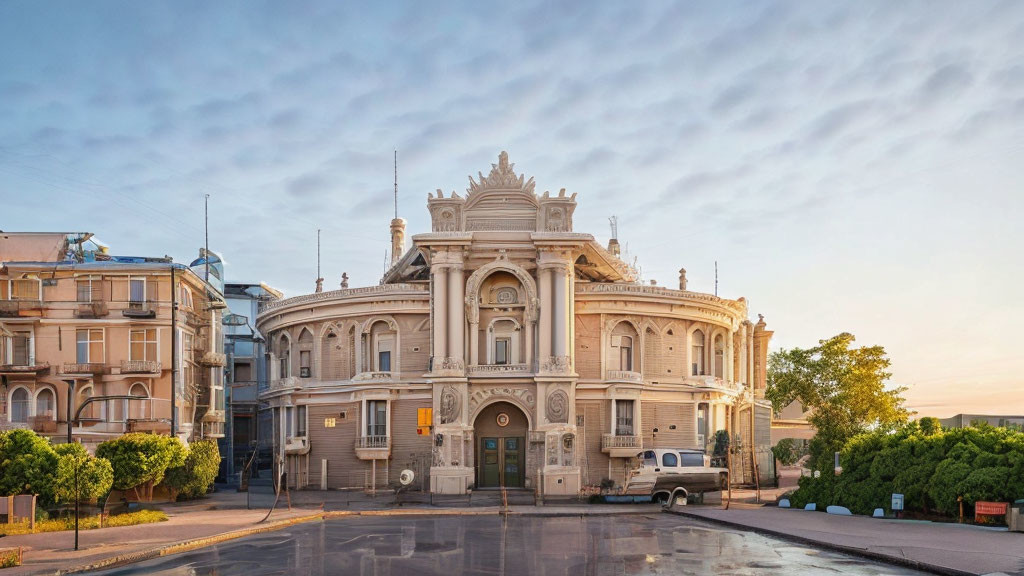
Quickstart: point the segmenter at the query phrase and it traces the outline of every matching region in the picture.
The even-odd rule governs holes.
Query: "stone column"
[[[552,311],[553,347],[552,356],[567,356],[568,325],[567,321],[568,287],[568,277],[566,271],[563,267],[557,267],[552,270],[554,281],[553,307]]]
[[[747,364],[747,374],[748,378],[747,383],[749,388],[753,391],[756,377],[754,367],[754,341],[753,326],[749,319],[746,323],[746,356],[745,360]]]
[[[465,335],[465,317],[463,267],[460,262],[449,267],[447,276],[448,284],[448,356],[454,359],[464,361],[465,355],[464,339]]]
[[[441,362],[447,355],[447,305],[448,301],[447,292],[448,281],[446,267],[435,263],[431,268],[433,291],[433,354],[434,370],[438,369],[437,363]]]
[[[524,337],[524,349],[522,353],[523,362],[527,365],[527,370],[533,370],[533,357],[534,341],[535,321],[526,319],[524,327],[525,332]]]
[[[470,354],[469,365],[479,365],[479,321],[475,322],[471,322],[468,336],[469,338],[469,346]]]
[[[738,355],[739,372],[737,382],[747,383],[748,378],[747,374],[746,345],[747,340],[746,333],[747,331],[746,322],[742,322],[739,328],[739,349],[736,351]]]
[[[540,268],[538,273],[539,279],[539,291],[540,305],[538,338],[539,350],[539,359],[540,363],[545,362],[552,354],[552,309],[553,305],[552,296],[552,271],[548,268]]]

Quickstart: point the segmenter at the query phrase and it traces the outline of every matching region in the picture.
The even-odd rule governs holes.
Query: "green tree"
[[[54,503],[54,479],[53,472],[56,467],[58,456],[48,440],[29,430],[17,429],[0,433],[0,495],[37,494],[40,502],[43,506]]]
[[[942,427],[938,418],[932,417],[922,417],[917,422],[922,434],[929,436],[936,434],[942,431]]]
[[[782,466],[792,466],[797,460],[797,452],[796,452],[794,440],[790,438],[783,438],[776,445],[772,447],[772,452],[775,458]]]
[[[110,492],[113,481],[113,472],[110,462],[105,459],[92,457],[87,454],[69,453],[60,457],[56,468],[55,491],[55,498],[58,503],[71,504],[75,502],[77,485],[77,500],[82,501],[91,501],[101,498]]]
[[[161,482],[167,469],[183,465],[185,460],[185,447],[177,438],[145,433],[130,433],[100,444],[96,452],[97,457],[109,460],[113,470],[113,486],[120,490],[134,490],[137,498],[141,500],[152,500],[152,488]]]
[[[887,389],[890,362],[882,346],[852,347],[855,340],[853,334],[844,333],[820,342],[818,346],[807,349],[796,348],[774,352],[769,359],[766,397],[771,400],[777,412],[797,399],[811,412],[810,423],[816,427],[817,433],[810,443],[810,465],[813,469],[824,470],[832,467],[832,454],[841,450],[848,440],[870,429],[892,429],[907,421],[909,413],[903,406],[902,394],[906,388]]]
[[[168,469],[163,483],[173,490],[176,496],[187,498],[194,498],[204,495],[218,473],[221,458],[216,440],[200,440],[191,444],[182,466],[174,467]]]

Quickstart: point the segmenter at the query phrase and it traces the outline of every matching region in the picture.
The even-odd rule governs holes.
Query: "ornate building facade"
[[[432,232],[414,235],[409,250],[404,247],[404,219],[392,220],[392,266],[378,286],[327,291],[265,303],[256,326],[269,339],[271,386],[261,397],[274,409],[275,447],[294,487],[379,487],[395,482],[402,469],[414,469],[424,488],[440,494],[503,486],[542,490],[546,494],[573,494],[608,481],[623,483],[630,458],[646,447],[711,449],[716,431],[726,430],[750,450],[736,459],[735,480],[751,479],[760,461],[762,476],[770,476],[770,405],[763,399],[766,351],[771,332],[749,320],[747,302],[687,290],[684,269],[677,290],[637,282],[635,271],[618,258],[615,241],[606,249],[590,235],[572,230],[577,195],[534,193],[534,181],[517,174],[504,151],[488,173],[470,181],[466,194],[428,194]]]

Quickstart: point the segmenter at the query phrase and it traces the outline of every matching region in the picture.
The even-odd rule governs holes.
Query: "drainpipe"
[[[177,432],[176,398],[177,384],[179,376],[178,357],[177,306],[175,279],[175,270],[173,262],[171,265],[171,294],[172,298],[171,317],[172,345],[171,361],[172,367],[172,376],[170,397],[171,415],[171,422],[170,429],[172,437],[176,436]]]

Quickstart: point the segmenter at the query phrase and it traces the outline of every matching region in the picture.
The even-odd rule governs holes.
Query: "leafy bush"
[[[185,447],[177,438],[145,433],[131,433],[100,444],[96,452],[97,456],[109,460],[113,471],[113,486],[120,490],[134,490],[139,499],[152,500],[152,488],[162,481],[167,469],[184,465],[185,458]]]
[[[53,473],[57,463],[57,454],[48,440],[29,430],[17,429],[0,433],[0,495],[37,494],[41,505],[45,505],[54,503]]]
[[[113,481],[113,472],[110,462],[106,459],[91,457],[86,452],[84,456],[72,454],[73,450],[64,450],[70,453],[59,458],[56,473],[54,495],[57,502],[70,504],[75,502],[77,485],[77,500],[82,501],[92,501],[103,497],[110,492]]]
[[[201,440],[191,444],[185,457],[183,465],[168,469],[164,482],[178,497],[195,498],[204,495],[218,473],[221,459],[216,440]]]
[[[792,466],[797,460],[797,454],[793,439],[786,438],[779,441],[776,445],[772,447],[772,452],[775,458],[782,466]]]

